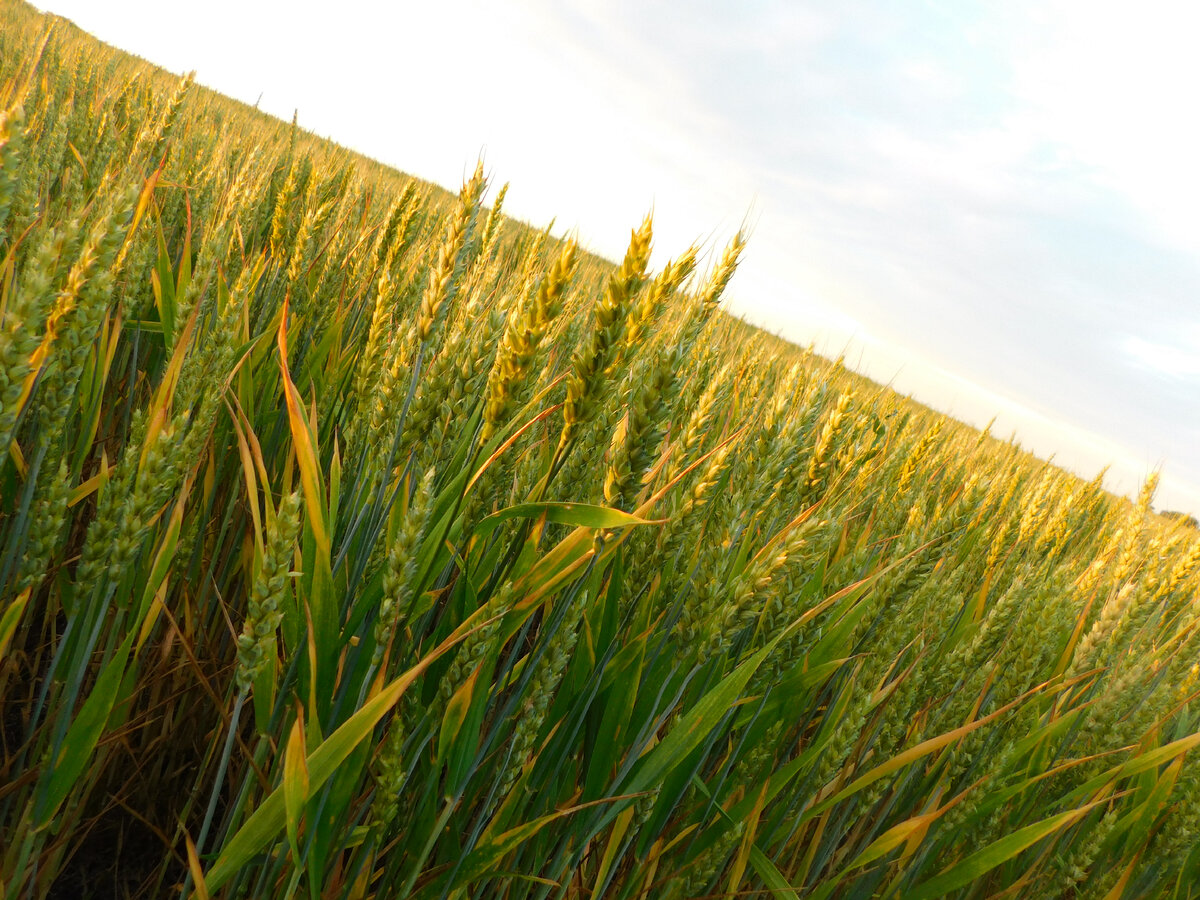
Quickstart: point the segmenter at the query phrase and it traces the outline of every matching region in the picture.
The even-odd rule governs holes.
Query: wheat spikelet
[[[632,234],[630,244],[621,267],[610,277],[603,297],[595,308],[594,325],[583,347],[576,351],[568,381],[563,412],[563,428],[559,439],[560,454],[569,446],[580,426],[592,418],[600,379],[608,363],[610,355],[623,332],[625,318],[631,299],[641,286],[651,249],[652,220],[648,215],[640,228]]]

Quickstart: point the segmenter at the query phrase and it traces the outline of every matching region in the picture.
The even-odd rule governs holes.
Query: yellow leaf
[[[9,644],[31,595],[32,587],[28,587],[9,603],[0,619],[0,660],[5,656]]]
[[[210,900],[202,868],[192,839],[185,833],[185,838],[189,869],[195,886],[194,896],[199,900]]]
[[[319,462],[314,434],[311,429],[298,391],[291,378],[287,363],[288,355],[286,327],[288,312],[288,300],[284,300],[277,338],[283,386],[296,459],[300,470],[301,479],[310,526],[322,557],[328,560],[330,553],[330,539],[324,518]]]
[[[438,748],[438,762],[444,761],[448,754],[449,749],[458,735],[470,709],[475,686],[482,668],[482,663],[477,665],[471,674],[455,692],[449,701],[441,725]]]
[[[302,712],[298,712],[297,717],[293,724],[285,752],[283,779],[282,783],[286,818],[286,832],[296,866],[301,867],[299,848],[299,831],[302,817],[309,792],[309,778]]]
[[[100,489],[108,481],[110,473],[106,453],[102,451],[102,457],[100,466],[96,474],[79,485],[71,493],[68,500],[68,506],[72,507]]]
[[[15,439],[11,441],[9,448],[9,453],[15,464],[18,472],[22,479],[26,478],[28,474],[28,466],[18,442]]]
[[[737,896],[740,890],[741,882],[750,859],[751,852],[754,848],[759,820],[767,801],[769,789],[769,785],[765,780],[760,790],[759,795],[748,819],[744,833],[730,873],[728,890],[729,896]]]

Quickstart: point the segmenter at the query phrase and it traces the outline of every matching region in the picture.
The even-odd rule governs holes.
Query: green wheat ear
[[[289,591],[289,579],[300,523],[300,495],[294,491],[282,500],[273,525],[268,530],[266,548],[260,572],[256,578],[249,598],[246,618],[238,642],[238,664],[236,680],[239,691],[248,692],[263,667],[276,664],[269,656],[273,652],[275,635],[283,617],[283,604]]]
[[[632,298],[641,287],[651,250],[652,220],[648,214],[640,229],[632,233],[630,244],[620,268],[609,278],[603,296],[595,307],[593,328],[582,347],[578,349],[573,359],[563,410],[563,427],[559,440],[560,453],[570,446],[580,427],[592,418],[601,378],[616,344],[624,332],[625,320]]]

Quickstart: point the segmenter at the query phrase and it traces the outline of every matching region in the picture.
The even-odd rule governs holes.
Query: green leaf
[[[1064,798],[1065,802],[1076,802],[1111,781],[1135,776],[1158,767],[1195,748],[1200,746],[1200,731],[1193,734],[1149,751],[1135,755],[1121,765],[1099,775],[1077,788]]]
[[[752,843],[750,848],[749,861],[751,866],[771,891],[772,896],[799,900],[798,894],[783,874],[771,860],[757,845]],[[732,826],[745,819],[745,814],[736,819],[720,805],[714,802],[713,809]],[[697,777],[691,781],[703,795],[711,801],[713,797],[704,782]],[[769,789],[761,792],[760,801],[766,801],[771,795]],[[736,807],[734,813],[740,813]]]
[[[462,887],[483,876],[495,868],[506,855],[531,838],[552,822],[575,813],[583,809],[603,803],[609,803],[621,798],[605,798],[554,812],[518,826],[494,837],[485,837],[476,848],[467,857],[454,882],[455,887]]]
[[[662,524],[661,520],[651,520],[640,518],[617,509],[596,505],[547,501],[514,505],[484,518],[475,529],[475,535],[485,537],[506,520],[517,518],[537,519],[544,515],[548,522],[597,529],[607,529],[641,525]]]
[[[654,787],[694,749],[705,739],[738,700],[753,674],[776,644],[772,642],[747,659],[707,693],[689,710],[683,715],[662,741],[647,753],[625,787],[625,793],[638,793]]]
[[[39,790],[35,800],[34,827],[41,828],[48,825],[76,782],[87,766],[116,702],[125,673],[125,667],[137,632],[131,631],[105,666],[83,706],[68,730],[55,758],[47,762],[46,770],[39,781]]]
[[[470,632],[461,628],[412,668],[395,679],[365,704],[310,753],[306,761],[309,777],[307,800],[324,785],[361,742],[369,738],[377,724],[397,702],[411,684],[433,663]],[[224,884],[258,853],[275,840],[285,824],[285,804],[281,786],[268,796],[225,845],[206,877],[206,883],[211,892]]]
[[[604,668],[601,690],[607,692],[603,699],[602,714],[598,737],[589,755],[584,797],[597,797],[611,778],[630,741],[631,717],[641,682],[647,636],[639,635],[628,642]]]
[[[756,845],[751,848],[750,855],[750,863],[759,877],[770,890],[772,896],[786,900],[799,900],[799,895],[771,860]]]
[[[169,352],[174,345],[176,310],[176,290],[175,281],[171,268],[170,256],[164,238],[160,220],[157,232],[157,250],[156,267],[151,273],[152,285],[164,337],[164,342]]]
[[[1079,809],[1063,813],[1025,827],[1003,837],[967,857],[937,876],[919,885],[906,895],[906,900],[932,900],[973,882],[1044,838],[1076,822],[1095,806],[1108,801],[1106,797]]]
[[[438,744],[437,764],[447,763],[448,768],[443,792],[447,798],[455,797],[472,774],[472,764],[478,749],[480,733],[490,692],[495,655],[493,651],[485,655],[448,703],[441,725]]]
[[[823,685],[847,662],[848,658],[830,660],[810,668],[805,668],[805,660],[798,662],[791,671],[795,673],[783,679],[774,686],[769,697],[760,710],[757,706],[742,710],[734,722],[734,728],[746,727],[756,718],[765,718],[772,721],[778,720],[785,715],[787,710],[796,708],[801,698],[809,695],[813,688]]]

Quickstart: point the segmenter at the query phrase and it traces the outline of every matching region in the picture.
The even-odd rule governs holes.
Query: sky
[[[651,0],[440,0],[436,2],[208,0],[203,9],[153,0],[34,0],[111,44],[287,119],[407,172],[455,189],[481,153],[494,185],[511,181],[505,211],[541,226],[556,216],[556,233],[572,229],[591,250],[619,259],[632,229],[652,207],[658,264],[700,239],[712,251],[747,224],[751,242],[728,294],[730,311],[799,343],[845,358],[850,367],[978,427],[996,417],[994,432],[1089,478],[1109,464],[1108,487],[1132,494],[1152,469],[1163,473],[1156,506],[1200,513],[1200,133],[1194,98],[1200,60],[1193,48],[1200,8],[1173,0],[995,0],[655,2]]]

